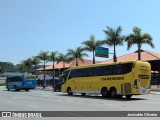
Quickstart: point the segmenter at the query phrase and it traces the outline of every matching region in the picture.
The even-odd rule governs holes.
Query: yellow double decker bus
[[[130,61],[126,62],[122,62],[109,64],[96,64],[84,66],[79,66],[70,68],[64,72],[64,79],[65,83],[61,86],[61,91],[65,93],[68,93],[68,95],[72,95],[75,93],[79,93],[83,96],[87,95],[85,93],[90,94],[94,93],[99,94],[97,93],[102,94],[103,97],[113,97],[111,98],[126,96],[126,98],[130,98],[133,95],[139,95],[146,94],[150,93],[150,89],[151,71],[151,67],[149,63],[148,62],[136,61]]]

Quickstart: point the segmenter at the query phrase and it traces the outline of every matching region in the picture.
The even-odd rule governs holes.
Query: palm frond
[[[141,29],[137,27],[134,27],[133,29],[133,33],[127,36],[125,41],[127,42],[127,49],[129,50],[130,49],[132,45],[137,44],[139,50],[140,49],[141,49],[142,44],[147,44],[151,46],[153,49],[154,47],[154,45],[152,41],[152,37],[148,34],[146,33],[142,34],[141,31]]]

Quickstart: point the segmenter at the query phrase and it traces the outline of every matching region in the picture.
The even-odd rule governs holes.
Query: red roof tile
[[[93,64],[93,61],[91,60],[86,60],[80,61],[82,60],[78,59],[78,66],[82,66],[86,65]],[[74,60],[70,62],[70,67],[72,67],[76,66],[76,60]],[[96,63],[99,63],[101,61],[96,61]]]
[[[91,60],[84,60],[82,61],[78,59],[78,66],[88,65],[93,63],[93,61]],[[74,60],[69,63],[65,63],[65,68],[68,68],[76,66],[76,60]],[[59,69],[63,68],[63,62],[59,62],[61,63],[55,64],[55,69]],[[48,70],[52,70],[53,68],[53,67],[51,64],[50,66],[46,66],[45,69]],[[37,69],[37,71],[39,71],[43,70],[43,66],[42,68]],[[101,61],[96,61],[96,63],[99,63]]]
[[[54,68],[57,69],[63,68],[63,62],[61,62],[59,63],[54,65]],[[45,69],[48,70],[52,70],[53,69],[53,65],[49,65],[51,66],[46,66]],[[67,63],[65,63],[65,68],[69,68],[71,66]],[[43,70],[43,66],[42,68],[37,69],[35,69],[39,71]]]
[[[141,50],[141,60],[144,61],[156,60],[160,59],[160,53],[157,53],[144,50]],[[138,52],[136,51],[133,53],[132,53],[120,56],[121,57],[117,57],[117,62],[121,62],[128,61],[138,60]],[[101,64],[106,63],[113,63],[113,59],[111,59],[100,63],[100,64],[103,63]]]

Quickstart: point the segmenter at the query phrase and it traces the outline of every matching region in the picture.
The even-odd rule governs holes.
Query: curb
[[[159,95],[160,95],[160,91],[151,91],[150,94]]]

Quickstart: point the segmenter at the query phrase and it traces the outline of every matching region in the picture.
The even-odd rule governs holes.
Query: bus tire
[[[133,95],[125,95],[127,99],[130,99],[132,96]]]
[[[69,88],[71,87],[67,88],[67,91],[68,95],[73,95],[71,88]]]
[[[8,87],[7,85],[7,90],[10,91],[9,85]]]
[[[111,87],[113,88],[110,88],[109,93],[110,97],[112,98],[116,98],[117,96],[117,91],[115,87]]]
[[[109,97],[109,93],[107,88],[105,86],[104,89],[103,87],[101,91],[102,97],[107,98],[105,97]]]
[[[122,98],[123,95],[117,95],[117,98]]]
[[[25,91],[29,91],[29,89],[25,89]]]
[[[85,93],[81,93],[82,96],[85,96],[87,94]]]

